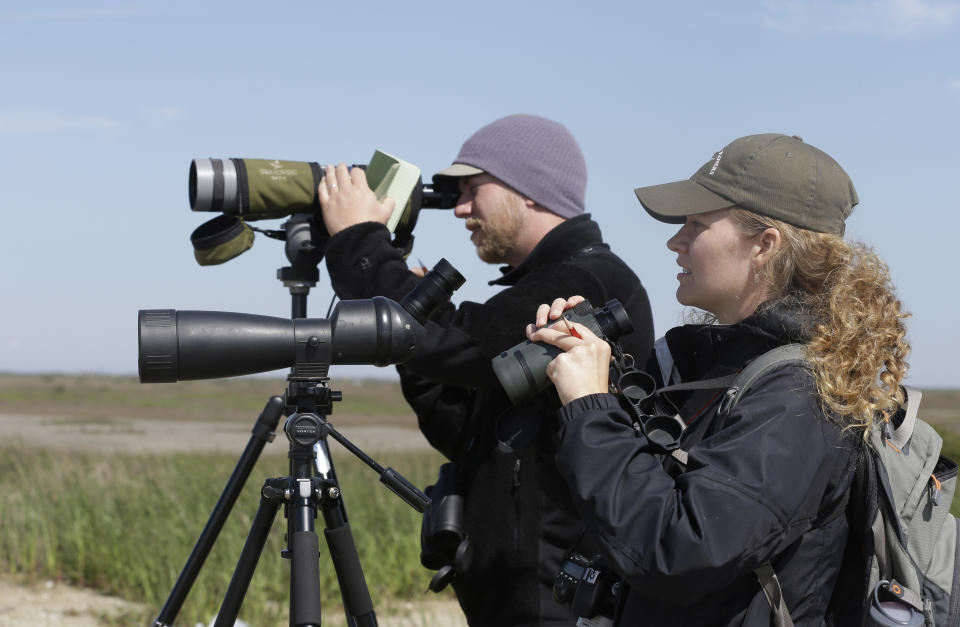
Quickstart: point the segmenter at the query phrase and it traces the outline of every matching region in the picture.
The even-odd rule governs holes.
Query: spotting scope
[[[140,310],[138,319],[139,375],[141,383],[153,383],[238,376],[291,367],[293,377],[325,377],[330,364],[362,364],[382,366],[404,362],[413,355],[423,338],[425,321],[465,282],[463,277],[446,259],[442,259],[399,303],[385,297],[339,301],[329,319],[315,318],[290,319],[242,313],[211,311],[179,311],[172,309]]]

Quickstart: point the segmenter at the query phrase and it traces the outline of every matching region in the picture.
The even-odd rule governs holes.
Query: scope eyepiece
[[[464,285],[465,279],[445,258],[441,259],[399,303],[422,325],[438,307],[449,300],[455,290]]]

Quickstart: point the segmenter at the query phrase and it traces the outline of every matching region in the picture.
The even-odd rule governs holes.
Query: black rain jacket
[[[430,318],[425,339],[414,358],[398,367],[405,397],[418,416],[419,426],[430,443],[461,468],[465,486],[465,527],[475,551],[470,569],[453,584],[465,615],[472,626],[573,625],[576,620],[569,609],[552,600],[552,585],[561,561],[583,532],[553,459],[556,440],[555,415],[560,403],[552,387],[525,403],[512,407],[491,368],[491,358],[525,339],[525,326],[533,321],[537,307],[556,298],[580,294],[597,307],[616,297],[621,301],[633,321],[634,331],[620,339],[626,352],[644,358],[653,344],[652,316],[646,292],[635,274],[603,242],[598,225],[586,214],[565,221],[550,231],[519,266],[502,268],[503,276],[491,283],[505,288],[484,303],[462,302],[458,308],[447,306]],[[366,222],[346,229],[329,240],[326,251],[328,269],[335,292],[343,299],[384,295],[398,301],[419,281],[389,242],[389,232],[381,225]],[[496,433],[499,427],[501,440],[510,440],[510,446],[501,445]]]
[[[668,472],[657,456],[612,395],[591,395],[572,402],[560,411],[563,423],[557,461],[588,528],[600,539],[606,559],[629,586],[619,609],[616,625],[685,626],[770,626],[772,613],[753,570],[770,562],[780,581],[788,610],[797,626],[823,625],[840,566],[848,531],[844,509],[856,459],[856,437],[824,417],[809,369],[786,365],[760,377],[727,416],[717,412],[721,390],[695,392],[677,400],[682,418],[689,423],[680,447],[689,452],[688,467]],[[807,339],[800,318],[787,309],[774,307],[734,325],[690,325],[670,330],[666,338],[682,381],[694,381],[739,371],[750,360],[776,346]]]

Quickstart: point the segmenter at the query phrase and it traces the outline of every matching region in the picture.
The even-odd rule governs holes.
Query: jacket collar
[[[489,282],[490,285],[514,285],[534,268],[543,265],[564,261],[579,251],[594,245],[602,244],[602,237],[598,224],[591,219],[590,214],[583,214],[564,221],[548,232],[525,259],[518,266],[504,266],[499,269],[503,276]]]
[[[666,335],[667,343],[681,378],[685,381],[698,380],[716,375],[717,371],[738,371],[753,358],[775,347],[792,342],[807,343],[814,321],[813,317],[807,314],[795,299],[788,297],[762,305],[753,315],[740,322],[728,325],[718,324],[684,325],[670,330]]]

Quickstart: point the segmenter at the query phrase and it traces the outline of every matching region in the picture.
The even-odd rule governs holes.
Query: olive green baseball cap
[[[741,208],[809,230],[843,235],[846,218],[859,201],[850,177],[832,157],[798,137],[779,134],[758,134],[738,138],[718,152],[687,180],[639,188],[634,190],[642,206],[656,219],[670,223],[684,223],[686,216],[735,207]]]

